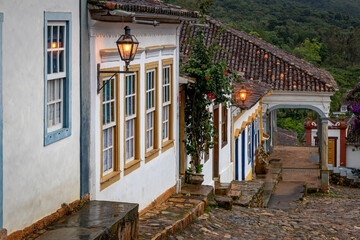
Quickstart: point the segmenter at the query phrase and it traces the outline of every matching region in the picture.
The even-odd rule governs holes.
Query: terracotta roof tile
[[[227,30],[219,35],[219,45],[225,48],[216,54],[215,61],[223,59],[227,61],[228,66],[245,74],[245,78],[251,80],[257,80],[269,84],[274,90],[299,91],[335,92],[338,88],[336,83],[330,73],[292,55],[262,40],[242,31],[230,27],[212,18],[208,17],[207,22],[209,26],[205,31],[205,35],[208,43],[216,38],[222,28]],[[186,43],[187,39],[194,37],[197,29],[188,22],[184,22],[181,33],[180,40],[180,50],[182,58],[186,61],[186,58],[189,53],[189,47]]]

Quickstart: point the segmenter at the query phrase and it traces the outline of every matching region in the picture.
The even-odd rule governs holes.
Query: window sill
[[[164,152],[173,147],[174,145],[174,140],[169,140],[167,141],[162,143],[162,152]]]
[[[139,159],[135,159],[130,162],[126,164],[125,163],[124,170],[124,176],[128,175],[129,174],[140,167],[140,164],[141,160]]]
[[[110,173],[105,176],[101,178],[100,187],[100,191],[101,191],[114,183],[120,179],[120,171],[117,171]]]
[[[71,136],[71,128],[63,128],[49,133],[45,133],[44,144],[44,146],[46,146],[50,144],[58,141],[67,137]]]
[[[145,163],[151,162],[150,161],[160,155],[159,154],[160,149],[154,149],[150,151],[145,154]]]

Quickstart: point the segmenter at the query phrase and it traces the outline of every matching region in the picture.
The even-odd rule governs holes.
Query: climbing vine
[[[185,140],[186,153],[192,156],[190,171],[199,173],[201,171],[200,162],[202,154],[209,151],[214,145],[212,139],[216,136],[212,113],[207,110],[211,105],[224,104],[228,105],[231,101],[231,96],[233,89],[231,82],[241,80],[237,73],[227,66],[225,61],[218,61],[214,62],[215,54],[222,49],[215,38],[210,44],[206,43],[204,28],[197,28],[196,37],[187,41],[190,47],[190,55],[188,60],[183,64],[182,71],[184,74],[194,79],[194,83],[189,84],[186,91],[185,114],[185,129],[187,138]],[[197,2],[201,18],[200,24],[205,24],[207,10],[212,2],[208,0],[200,0]]]
[[[355,87],[355,88],[348,93],[347,97],[347,101],[349,101],[348,107],[348,111],[352,112],[355,118],[355,119],[351,125],[350,129],[347,136],[347,141],[351,143],[353,143],[357,145],[360,145],[360,81]]]

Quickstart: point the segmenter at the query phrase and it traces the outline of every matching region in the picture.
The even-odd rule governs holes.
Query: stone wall
[[[257,180],[253,180],[251,181],[233,181],[231,185],[231,189],[237,190],[241,190],[241,195],[239,199],[235,200],[233,204],[238,205],[245,207],[258,208],[263,208],[264,206],[264,182],[262,181]]]
[[[349,179],[345,176],[340,176],[340,174],[338,173],[331,173],[330,176],[330,183],[336,185],[346,186],[351,187],[360,188],[360,182],[354,182],[354,180],[350,179]]]

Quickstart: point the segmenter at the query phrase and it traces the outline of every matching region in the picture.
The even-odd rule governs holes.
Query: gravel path
[[[205,239],[298,239],[337,239],[341,240],[354,239],[360,239],[360,189],[332,186],[330,195],[312,194],[305,197],[304,201],[298,202],[296,208],[285,210],[271,209],[245,208],[234,206],[232,211],[229,211],[217,208],[211,208],[211,210],[200,217],[182,232],[176,235],[168,236],[170,240],[196,239],[200,240]]]

